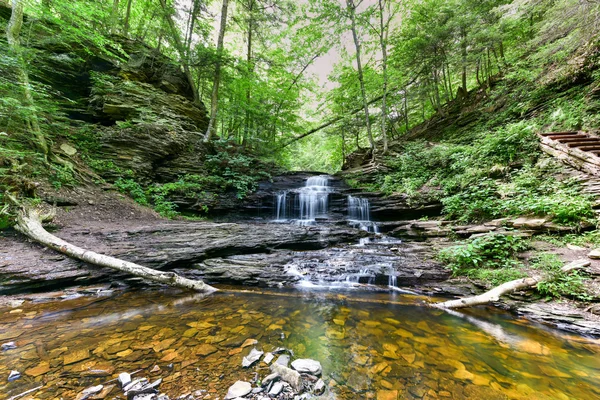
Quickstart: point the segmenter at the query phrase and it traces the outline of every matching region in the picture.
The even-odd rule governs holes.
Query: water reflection
[[[241,369],[241,360],[253,347],[241,347],[249,337],[258,340],[258,347],[268,351],[280,346],[291,348],[296,357],[320,359],[331,391],[338,399],[380,398],[391,399],[435,398],[470,399],[600,399],[600,346],[597,341],[563,336],[514,319],[505,314],[484,309],[463,313],[447,312],[422,306],[423,298],[395,293],[327,292],[316,293],[291,291],[220,293],[206,297],[157,290],[144,292],[130,292],[104,299],[86,297],[62,302],[25,305],[18,310],[0,310],[0,343],[15,341],[18,348],[0,352],[0,399],[6,399],[35,386],[44,385],[34,396],[40,399],[73,398],[85,387],[111,381],[119,372],[141,370],[143,376],[164,377],[161,390],[172,397],[202,389],[216,397],[225,393],[229,385],[239,379],[251,380],[257,371],[263,377],[269,369],[263,364],[249,370]],[[24,376],[12,382],[6,381],[11,370],[18,370]]]

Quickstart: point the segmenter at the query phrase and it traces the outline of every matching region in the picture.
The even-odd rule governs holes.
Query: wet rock
[[[75,363],[86,359],[90,357],[90,353],[88,349],[80,349],[71,352],[65,355],[63,361],[64,365],[67,365]]]
[[[112,391],[116,386],[117,385],[105,385],[101,392],[97,394],[90,397],[89,399],[92,400],[101,400],[106,398]]]
[[[310,359],[297,359],[292,362],[292,368],[297,371],[301,373],[305,373],[314,375],[319,376],[322,372],[322,367],[320,362]]]
[[[279,375],[281,379],[289,384],[296,392],[300,392],[302,389],[302,378],[299,372],[286,367],[277,363],[273,363],[270,367],[271,372]]]
[[[255,348],[253,348],[248,356],[244,357],[243,358],[242,363],[242,367],[244,368],[248,368],[260,359],[264,353],[263,351],[260,351]]]
[[[264,358],[263,361],[264,362],[268,365],[273,361],[274,357],[274,355],[273,354],[269,352],[270,353],[266,353]]]
[[[271,396],[277,396],[283,391],[284,387],[283,383],[281,382],[275,382],[271,388],[268,393]]]
[[[48,362],[44,361],[42,361],[35,367],[29,369],[25,371],[25,374],[30,376],[35,377],[45,374],[50,371],[50,366]]]
[[[272,382],[280,378],[278,374],[276,373],[272,373],[264,378],[262,381],[261,385],[263,386],[267,386]]]
[[[255,339],[248,339],[240,346],[243,348],[253,345],[255,345],[259,342]]]
[[[347,386],[351,388],[355,392],[359,393],[368,390],[369,386],[369,380],[364,373],[357,371],[353,371],[350,375],[347,381]]]
[[[118,382],[121,387],[122,388],[126,387],[130,382],[131,384],[131,376],[129,373],[123,372],[124,373],[120,373],[118,377]]]
[[[315,384],[313,389],[313,393],[317,394],[315,395],[319,395],[323,394],[326,388],[326,386],[325,382],[321,379],[319,379]]]
[[[275,362],[277,364],[286,367],[289,365],[290,360],[290,356],[285,354],[283,354],[279,356]]]
[[[197,346],[195,349],[195,354],[202,356],[207,356],[214,353],[218,350],[215,346],[208,344],[204,344]]]
[[[126,393],[132,390],[138,390],[145,386],[148,382],[148,378],[140,378],[130,382],[121,389]]]
[[[77,395],[76,400],[86,400],[90,398],[90,397],[99,393],[103,390],[104,386],[102,385],[98,385],[96,386],[90,387],[84,390],[80,393]]]
[[[8,378],[8,382],[11,382],[16,380],[22,377],[21,376],[20,371],[12,370],[9,375]]]
[[[3,351],[8,351],[6,350],[16,349],[17,347],[16,343],[14,342],[8,342],[1,345],[2,352]]]
[[[252,386],[250,383],[242,381],[238,381],[229,388],[224,400],[233,399],[245,396],[252,391]]]
[[[588,253],[588,257],[591,259],[600,259],[600,249],[595,249]]]

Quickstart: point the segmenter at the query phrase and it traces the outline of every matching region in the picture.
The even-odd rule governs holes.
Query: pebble
[[[125,373],[120,373],[118,377],[118,381],[121,387],[122,388],[123,388],[131,382],[131,376],[129,373],[123,372]]]
[[[319,379],[316,383],[313,389],[313,392],[318,395],[320,395],[324,393],[326,386],[325,382],[321,379]]]
[[[11,382],[20,378],[21,376],[20,372],[15,370],[12,370],[9,375],[8,377],[8,381]]]
[[[17,347],[15,342],[11,341],[3,344],[1,346],[2,351],[10,350],[12,349],[16,349]]]

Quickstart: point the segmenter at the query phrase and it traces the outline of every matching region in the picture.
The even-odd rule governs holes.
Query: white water
[[[348,219],[351,225],[356,225],[360,228],[368,232],[379,233],[379,229],[376,223],[372,222],[370,218],[370,204],[368,199],[364,198],[356,197],[350,195],[347,197],[348,207]]]
[[[329,198],[330,188],[328,184],[329,176],[316,176],[306,179],[305,186],[296,190],[277,193],[275,201],[275,222],[285,222],[292,221],[299,225],[314,225],[317,218],[328,218]]]

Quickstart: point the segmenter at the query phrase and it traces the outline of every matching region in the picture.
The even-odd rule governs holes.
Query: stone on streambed
[[[300,392],[302,389],[302,378],[299,372],[292,369],[286,367],[277,363],[273,363],[270,367],[271,372],[279,375],[283,381],[287,382],[296,392]]]
[[[12,370],[9,375],[8,378],[8,382],[11,382],[20,378],[21,378],[21,375],[19,371],[13,370]]]
[[[102,385],[99,385],[87,388],[77,395],[76,399],[74,400],[85,400],[99,393],[103,390],[104,386]]]
[[[310,359],[297,359],[291,363],[293,369],[301,373],[305,373],[317,376],[321,375],[322,369],[320,362]]]
[[[279,356],[275,362],[277,364],[286,367],[289,365],[290,360],[290,356],[285,354],[283,354]]]
[[[264,378],[262,381],[261,385],[263,386],[267,386],[268,385],[272,382],[280,378],[278,374],[276,373],[272,373]]]
[[[282,392],[284,388],[284,384],[281,382],[275,382],[271,388],[268,393],[271,396],[277,396]]]
[[[264,353],[263,351],[260,351],[255,348],[253,348],[248,356],[244,357],[242,361],[242,367],[247,368],[249,367],[259,360]]]
[[[248,394],[252,391],[252,386],[250,383],[243,381],[237,381],[229,388],[224,400],[239,398],[237,397],[242,397]]]
[[[17,347],[16,343],[13,341],[2,344],[1,347],[2,351],[8,351],[6,350],[16,349]]]
[[[325,382],[321,379],[319,379],[316,383],[313,389],[313,393],[317,394],[315,395],[320,395],[324,393],[326,386]]]
[[[274,355],[273,354],[269,352],[270,353],[266,353],[264,358],[263,361],[264,362],[268,365],[273,361],[274,357]]]
[[[131,382],[131,375],[128,373],[124,372],[119,374],[118,379],[119,385],[123,388]]]

